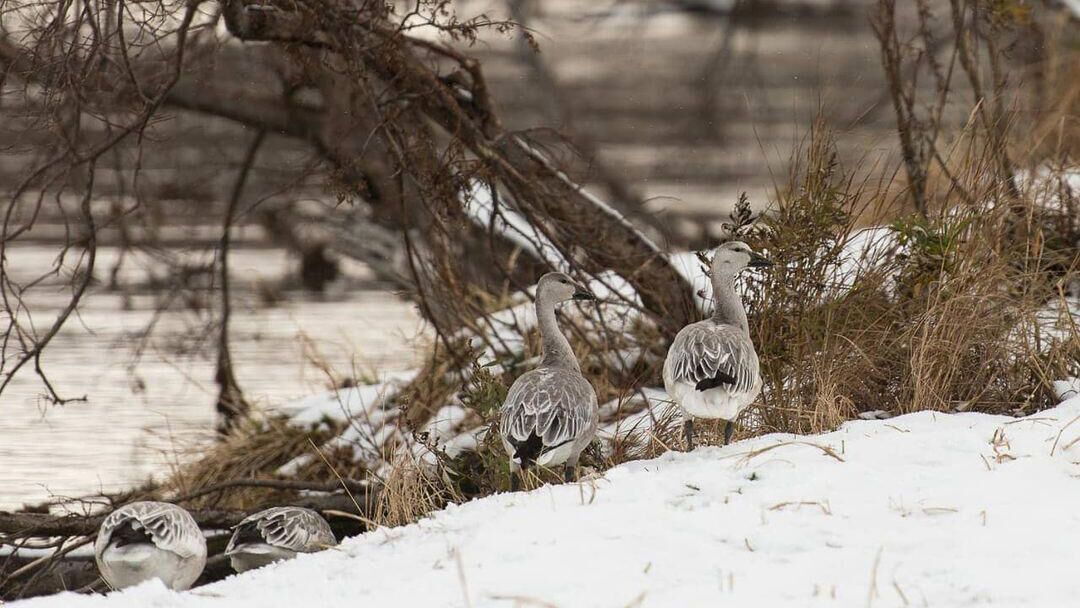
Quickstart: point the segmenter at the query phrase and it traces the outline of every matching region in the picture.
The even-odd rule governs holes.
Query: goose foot
[[[730,443],[735,427],[734,421],[725,421],[724,438],[724,445],[728,445]]]
[[[575,467],[568,464],[563,466],[563,475],[565,483],[572,483],[575,479]]]

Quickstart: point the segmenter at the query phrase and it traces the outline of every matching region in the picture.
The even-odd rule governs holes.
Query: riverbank
[[[853,421],[830,433],[813,436],[775,434],[622,465],[580,484],[545,486],[528,493],[505,493],[450,507],[407,527],[379,529],[344,541],[340,547],[240,575],[185,593],[174,593],[155,582],[104,596],[64,594],[13,604],[21,608],[158,608],[340,606],[504,607],[509,606],[698,606],[719,604],[770,606],[1040,606],[1067,605],[1080,591],[1080,582],[1063,569],[1072,564],[1080,520],[1073,507],[1080,498],[1080,397],[1073,397],[1056,407],[1025,418],[922,412],[880,421]]]

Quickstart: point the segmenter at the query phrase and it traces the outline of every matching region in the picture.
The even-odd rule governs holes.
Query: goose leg
[[[732,437],[734,431],[735,425],[733,421],[725,421],[724,438],[724,445],[728,445]]]
[[[563,464],[563,481],[567,483],[576,482],[578,478],[578,458],[573,458],[566,461],[566,464]]]
[[[687,451],[692,451],[694,448],[694,438],[693,419],[688,417],[684,424],[684,433],[687,445]]]
[[[516,492],[521,490],[522,484],[526,469],[511,467],[510,472],[510,485],[511,491]]]

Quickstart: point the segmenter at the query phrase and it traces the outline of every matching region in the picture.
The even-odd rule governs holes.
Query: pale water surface
[[[55,497],[114,490],[161,473],[212,440],[215,421],[214,334],[207,324],[208,316],[188,310],[161,315],[151,340],[135,368],[131,367],[136,338],[153,318],[161,293],[133,287],[126,294],[98,289],[85,299],[78,319],[73,317],[49,347],[42,362],[59,393],[66,398],[86,395],[88,401],[56,406],[44,402],[41,382],[27,366],[0,398],[0,510]],[[232,352],[238,380],[246,395],[259,407],[264,409],[327,389],[331,381],[310,354],[316,351],[338,378],[369,375],[374,370],[399,370],[414,366],[425,335],[423,325],[412,305],[383,290],[338,290],[321,299],[294,290],[286,291],[282,302],[269,306],[256,296],[258,284],[274,284],[294,262],[281,250],[238,249],[231,258],[237,300],[231,325]],[[47,270],[57,250],[46,246],[24,246],[7,251],[17,275],[25,279]],[[42,333],[68,298],[59,281],[30,298],[35,326]],[[135,285],[150,272],[162,273],[161,261],[137,258],[124,266],[122,281]],[[96,276],[103,277],[117,255],[115,250],[101,249]],[[367,273],[362,267],[343,268],[355,281]]]

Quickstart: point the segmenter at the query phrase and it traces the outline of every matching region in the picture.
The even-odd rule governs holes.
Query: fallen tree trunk
[[[107,513],[88,516],[71,515],[59,516],[48,514],[9,512],[0,512],[0,532],[6,539],[10,537],[61,537],[96,536],[98,530]],[[238,523],[248,514],[241,512],[210,509],[190,512],[201,528],[216,529],[227,529]]]

